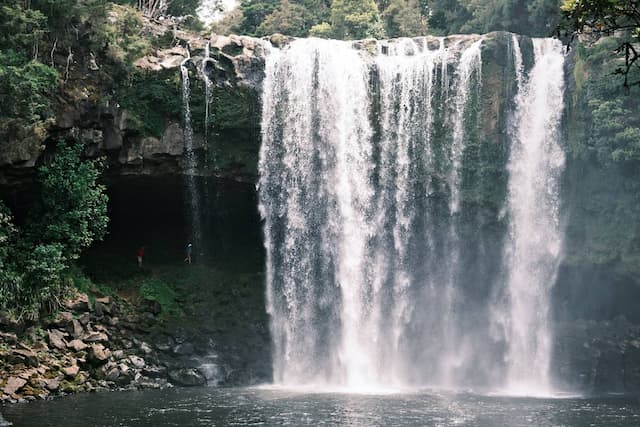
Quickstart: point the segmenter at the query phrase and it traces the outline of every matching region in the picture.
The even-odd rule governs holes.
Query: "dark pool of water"
[[[640,399],[633,397],[538,399],[427,392],[376,394],[316,393],[258,388],[243,388],[227,389],[199,388],[155,391],[122,392],[76,395],[49,401],[41,401],[0,407],[0,411],[6,420],[16,426],[227,426],[261,425],[316,426],[492,426],[640,426]]]

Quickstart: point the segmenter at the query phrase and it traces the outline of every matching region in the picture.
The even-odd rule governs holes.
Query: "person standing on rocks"
[[[188,244],[186,247],[186,257],[183,262],[187,262],[189,264],[193,263],[192,262],[192,247],[193,249],[192,243],[188,243]]]
[[[144,246],[140,246],[142,247],[139,247],[136,253],[138,266],[140,268],[142,268],[143,259],[145,255],[145,250]]]

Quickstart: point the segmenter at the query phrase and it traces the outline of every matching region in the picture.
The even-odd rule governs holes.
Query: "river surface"
[[[414,392],[383,392],[375,394],[355,394],[336,392],[321,393],[267,388],[198,388],[124,392],[111,392],[75,395],[50,401],[43,401],[0,407],[3,417],[15,426],[177,426],[278,425],[301,426],[337,425],[354,426],[490,426],[640,426],[640,399],[633,397],[535,399],[424,391]]]

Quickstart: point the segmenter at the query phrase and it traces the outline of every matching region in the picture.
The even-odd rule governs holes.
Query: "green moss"
[[[254,90],[240,87],[236,87],[232,89],[226,88],[216,88],[214,91],[214,100],[213,111],[216,129],[220,130],[229,129],[244,129],[259,128],[260,124],[260,101],[258,95]]]

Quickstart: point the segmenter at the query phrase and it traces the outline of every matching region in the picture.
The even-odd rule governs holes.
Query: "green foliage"
[[[107,16],[103,19],[97,20],[94,30],[94,34],[92,42],[94,49],[97,51],[105,50],[106,57],[116,63],[122,64],[128,69],[134,61],[148,53],[155,38],[143,35],[143,23],[141,14],[133,8],[123,6],[111,5],[108,9]]]
[[[157,278],[148,278],[143,281],[139,291],[143,299],[159,303],[162,309],[161,314],[164,316],[178,316],[182,313],[176,299],[177,295],[174,289],[166,282]]]
[[[434,33],[441,34],[466,33],[483,33],[500,30],[504,30],[532,36],[548,36],[552,34],[560,17],[560,0],[470,0],[465,2],[458,0],[428,0],[429,16],[429,24]]]
[[[170,2],[167,11],[168,14],[174,16],[196,15],[196,10],[200,4],[200,0],[174,0]]]
[[[84,161],[80,158],[83,149],[81,145],[70,146],[63,143],[58,146],[55,158],[51,164],[40,168],[40,180],[42,184],[42,213],[31,231],[32,235],[43,241],[62,245],[67,259],[77,259],[82,251],[91,245],[94,240],[101,240],[105,235],[108,223],[107,208],[107,198],[104,185],[98,184],[97,180],[101,171],[101,164],[95,161]]]
[[[384,11],[382,15],[385,22],[386,33],[390,37],[395,37],[406,36],[410,37],[427,35],[427,17],[422,15],[419,0],[391,0],[388,7]]]
[[[27,61],[24,56],[12,50],[0,51],[0,92],[13,102],[6,102],[0,103],[0,116],[7,118],[20,118],[31,124],[47,118],[51,113],[51,105],[50,98],[53,91],[56,87],[58,73],[51,67],[35,61]]]
[[[381,22],[378,7],[374,0],[333,0],[331,7],[331,24],[333,36],[339,39],[349,39],[380,38],[384,37],[384,29]]]
[[[37,42],[44,32],[47,19],[46,16],[37,10],[25,9],[20,5],[15,2],[4,0],[0,2],[0,50],[14,48],[31,49]]]
[[[104,236],[108,219],[104,187],[96,183],[99,173],[98,164],[79,160],[82,146],[70,146],[60,143],[57,154],[51,165],[40,168],[41,185],[41,214],[32,216],[21,234],[13,224],[8,210],[0,203],[0,309],[11,311],[18,318],[36,319],[42,310],[51,310],[56,306],[74,281],[69,274],[70,263],[79,256],[80,252],[94,241]]]
[[[239,7],[242,12],[243,19],[241,24],[238,29],[240,33],[250,35],[258,35],[258,28],[265,19],[268,16],[278,8],[279,2],[278,0],[242,0]]]
[[[123,82],[118,89],[120,104],[133,115],[133,119],[136,123],[137,127],[145,135],[161,137],[166,127],[166,119],[180,120],[181,107],[181,97],[179,75],[173,72],[161,75],[157,73],[150,73],[143,71],[135,71],[129,82]]]
[[[564,0],[562,6],[563,18],[562,27],[574,36],[580,34],[590,36],[596,40],[614,34],[618,39],[618,44],[615,48],[615,52],[624,60],[624,64],[620,64],[614,69],[614,73],[622,75],[624,79],[624,86],[640,86],[640,51],[637,46],[640,41],[640,0]]]
[[[310,30],[309,34],[311,37],[328,38],[332,37],[332,29],[330,24],[326,22],[322,22],[322,23],[314,25]]]
[[[264,35],[276,33],[281,33],[293,36],[300,37],[306,36],[310,28],[311,18],[307,10],[304,6],[297,4],[293,4],[288,0],[281,0],[280,5],[262,21],[257,30],[258,34]]]
[[[585,158],[593,157],[603,163],[640,160],[640,99],[640,87],[624,88],[623,77],[612,74],[620,64],[610,53],[612,48],[619,44],[619,40],[609,37],[590,47],[579,45],[576,54],[576,66],[574,72],[576,80],[576,90],[570,111],[572,115],[572,127],[569,133],[569,149],[574,156]]]

